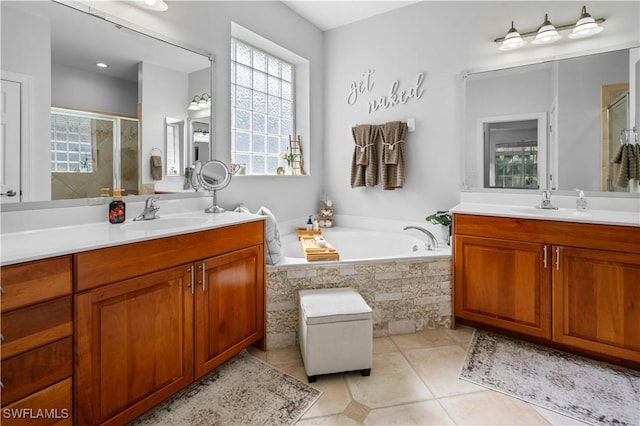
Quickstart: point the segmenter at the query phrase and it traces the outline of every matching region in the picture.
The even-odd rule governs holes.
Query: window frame
[[[247,162],[246,167],[241,167],[247,175],[256,176],[271,176],[280,174],[287,168],[287,161],[282,158],[282,154],[289,152],[291,138],[296,138],[298,119],[297,109],[298,93],[297,64],[270,49],[259,47],[243,38],[232,35],[230,44],[231,54],[230,80],[231,144],[231,162],[243,164]],[[291,76],[289,81],[283,77],[281,68],[278,76],[274,76],[268,72],[268,64],[269,58],[276,59],[279,68],[284,64],[289,65]],[[250,48],[251,65],[242,64],[235,55],[235,48],[238,43]],[[239,87],[248,90],[251,104],[251,109],[238,108],[236,95]],[[249,67],[250,71],[250,87],[237,83],[237,66]],[[249,134],[248,151],[238,151],[236,145],[238,132]],[[238,129],[236,119],[238,110],[248,112],[248,129]],[[267,86],[264,92],[256,89],[254,83],[254,77],[255,73],[264,73]],[[256,93],[263,95],[267,102],[264,112],[255,111],[254,104]],[[277,98],[280,108],[280,115],[269,114],[269,97]],[[264,136],[264,151],[258,152],[253,152],[254,135]],[[255,52],[258,52],[264,56],[267,63],[264,70],[256,68],[254,62]],[[280,88],[278,96],[270,94],[268,84],[270,77],[276,79]],[[269,117],[277,117],[279,126],[279,133],[269,133]],[[260,131],[255,131],[254,114],[264,115],[264,128]],[[254,156],[264,158],[263,172],[255,171]],[[287,117],[282,115],[282,101],[290,102],[291,115]],[[283,83],[289,83],[291,87],[289,100],[284,98],[282,92]],[[288,135],[282,132],[282,119],[291,121]],[[277,137],[278,146],[277,150],[270,149],[270,143],[269,138]],[[247,161],[238,160],[240,154],[247,157]]]

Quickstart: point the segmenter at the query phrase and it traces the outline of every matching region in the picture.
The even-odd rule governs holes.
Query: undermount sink
[[[161,218],[150,220],[133,221],[125,223],[120,228],[127,231],[153,231],[170,230],[203,224],[207,221],[207,218],[199,217],[181,217],[167,218],[159,217]]]
[[[579,211],[571,209],[562,208],[558,209],[541,209],[533,207],[525,207],[519,208],[512,209],[512,212],[517,214],[535,216],[541,217],[562,218],[583,218],[590,217],[591,213],[584,211]]]

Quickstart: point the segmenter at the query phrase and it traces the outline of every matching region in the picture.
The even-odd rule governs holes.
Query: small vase
[[[293,174],[293,169],[291,165],[287,165],[286,170],[286,175],[293,175],[294,173]]]

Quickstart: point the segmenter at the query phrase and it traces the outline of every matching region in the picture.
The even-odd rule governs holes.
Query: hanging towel
[[[383,189],[388,190],[394,190],[403,187],[405,178],[404,140],[407,130],[407,124],[399,121],[395,121],[384,124],[381,128],[382,149],[381,174]]]
[[[616,178],[615,185],[621,187],[627,187],[630,179],[637,179],[637,166],[636,153],[637,151],[634,145],[624,143],[621,145],[613,160],[613,162],[620,165]]]
[[[378,169],[376,147],[376,140],[379,133],[379,126],[367,125],[359,125],[352,128],[352,133],[355,144],[353,154],[351,172],[351,188],[378,185]]]
[[[162,157],[159,155],[152,155],[150,158],[150,165],[151,175],[153,180],[162,180]]]

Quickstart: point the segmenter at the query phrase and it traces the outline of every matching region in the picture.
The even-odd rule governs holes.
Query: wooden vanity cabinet
[[[63,256],[2,267],[0,272],[2,281],[1,314],[1,361],[0,380],[2,384],[2,424],[17,425],[37,423],[43,425],[72,424],[73,326],[72,287],[72,256]]]
[[[551,338],[551,281],[548,262],[544,262],[545,251],[549,249],[542,244],[463,235],[456,235],[455,240],[455,274],[456,284],[455,313],[460,317],[517,332],[547,339]]]
[[[76,254],[76,289],[83,289],[76,294],[76,421],[77,425],[124,424],[132,420],[252,344],[264,347],[264,222],[258,221]]]
[[[640,362],[640,254],[558,246],[554,248],[559,263],[553,270],[553,341],[597,353],[607,354],[619,358]]]
[[[193,381],[193,300],[191,280],[191,264],[176,267],[96,288],[78,295],[76,299],[76,355],[76,378],[77,424],[124,424],[132,418],[144,412]]]
[[[460,214],[454,214],[454,311],[456,320],[480,326],[485,325],[537,338],[586,355],[595,355],[612,361],[640,365],[640,228],[636,227]]]
[[[196,264],[197,276],[195,330],[195,376],[199,378],[236,354],[244,348],[264,338],[264,260],[263,247],[259,245],[238,250],[203,261]]]

